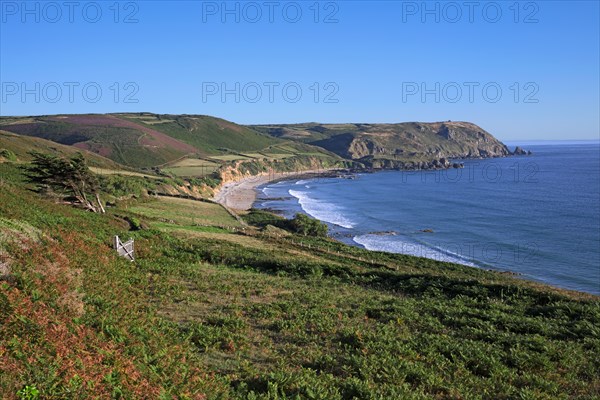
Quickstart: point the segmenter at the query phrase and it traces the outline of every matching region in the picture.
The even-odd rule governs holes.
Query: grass
[[[227,154],[229,155],[212,156],[211,159],[222,161],[229,161],[246,160],[250,160],[253,158],[241,155],[233,154]]]
[[[219,169],[221,165],[220,163],[198,158],[186,158],[167,165],[166,167],[162,168],[165,172],[182,177],[201,177],[210,175]]]
[[[108,159],[87,151],[69,146],[34,137],[24,136],[0,130],[0,150],[3,149],[9,150],[15,154],[18,161],[23,162],[27,162],[31,160],[30,151],[36,151],[46,153],[51,153],[67,157],[71,156],[77,152],[81,152],[85,154],[86,158],[91,166],[104,169],[123,169],[120,165]]]
[[[156,124],[176,122],[175,120],[169,119],[160,119],[155,115],[140,115],[124,114],[120,114],[119,116],[135,120],[139,120],[141,122],[145,124],[152,125]]]
[[[96,172],[106,175],[108,171],[130,171],[129,176],[158,167],[174,177],[198,178],[211,177],[225,164],[233,165],[240,161],[263,163],[263,166],[255,165],[245,172],[260,171],[279,166],[289,171],[290,164],[312,165],[321,162],[331,165],[340,161],[339,157],[322,149],[301,143],[285,141],[221,119],[207,116],[165,115],[141,113],[104,115],[96,114],[28,117],[0,117],[0,126],[6,131],[0,131],[0,152],[5,152],[9,157],[0,156],[2,160],[13,158],[26,162],[31,158],[26,154],[30,149],[64,155],[79,151],[85,152]],[[283,161],[294,158],[299,162],[275,164],[276,161]]]
[[[160,197],[157,199],[150,199],[132,206],[128,207],[127,211],[136,214],[149,221],[168,222],[173,224],[189,226],[200,225],[237,228],[235,227],[241,227],[241,223],[231,216],[223,207],[218,204],[178,198],[166,197]]]
[[[271,153],[266,151],[261,153],[244,153],[241,155],[251,158],[260,160],[264,159],[273,160],[283,159],[292,157],[296,154],[286,153]],[[323,153],[310,153],[310,155],[314,155],[323,156]],[[304,155],[309,153],[296,153]]]
[[[243,153],[242,155],[249,158],[260,159],[267,157],[263,154],[259,153]]]
[[[190,158],[185,158],[162,168],[164,171],[176,176],[187,177],[201,177],[210,175],[219,169],[221,165],[219,163],[202,159]]]
[[[275,160],[288,158],[294,156],[293,154],[285,153],[271,153],[265,152],[264,155],[266,158],[271,159],[277,159]],[[321,152],[320,156],[324,155]]]
[[[149,178],[160,179],[158,176],[152,175],[131,171],[115,169],[109,169],[97,167],[90,167],[90,170],[94,173],[101,175],[116,175],[129,176],[145,178]]]
[[[35,117],[35,123],[20,122],[2,126],[5,130],[27,136],[44,139],[64,145],[71,146],[76,144],[93,153],[104,155],[109,159],[121,164],[136,168],[147,167],[163,164],[183,156],[185,152],[168,145],[154,142],[152,146],[144,146],[139,143],[147,135],[140,129],[133,127],[114,126],[108,125],[106,116],[92,115],[90,116],[76,116],[71,119],[63,119],[51,117]]]
[[[185,158],[174,163],[169,164],[168,167],[171,168],[194,167],[205,166],[218,166],[219,164],[214,162],[202,159],[192,158]]]
[[[207,166],[185,167],[175,167],[163,168],[164,171],[179,177],[199,177],[208,176],[212,174],[218,170],[219,166],[215,165],[211,166]]]
[[[16,168],[7,162],[0,165],[0,230],[4,235],[0,260],[10,271],[0,279],[0,394],[10,400],[38,390],[40,398],[316,399],[549,399],[596,398],[600,390],[600,300],[595,296],[566,291],[492,272],[410,256],[368,251],[324,238],[298,236],[272,237],[260,228],[279,220],[263,212],[249,213],[245,221],[258,226],[244,226],[217,204],[165,197],[132,199],[103,216],[51,203],[26,189]],[[136,263],[117,258],[110,246],[113,235],[136,239]],[[141,219],[149,227],[130,232],[124,216]]]
[[[176,122],[168,122],[152,125],[153,128],[167,134],[172,137],[194,146],[206,154],[210,154],[217,155],[223,153],[223,149],[229,149],[235,151],[250,151],[260,150],[268,146],[279,142],[279,140],[257,132],[253,130],[221,119],[207,116],[167,116],[160,115],[160,119],[171,119]]]

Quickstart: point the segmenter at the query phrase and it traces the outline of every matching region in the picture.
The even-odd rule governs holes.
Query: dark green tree
[[[75,198],[78,204],[87,209],[94,212],[105,212],[99,197],[99,187],[98,182],[94,174],[88,168],[85,158],[81,153],[77,153],[69,158],[64,158],[33,151],[28,154],[32,155],[33,159],[30,165],[26,167],[26,174],[29,182],[35,184],[39,190],[49,193],[53,192],[63,196],[71,196]]]
[[[301,213],[297,213],[294,218],[290,222],[290,226],[294,232],[305,236],[326,237],[328,230],[328,226],[324,223],[318,220]]]

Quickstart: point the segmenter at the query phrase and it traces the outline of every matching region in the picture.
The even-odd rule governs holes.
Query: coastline
[[[556,166],[557,154],[561,157],[559,161],[582,168],[589,165],[589,157],[581,157],[581,149],[575,148],[566,153],[562,146],[553,150],[533,149],[537,155],[535,161],[539,168],[547,172],[555,183],[551,185],[547,179],[523,186],[524,178],[518,180],[510,173],[516,160],[511,157],[489,160],[497,170],[505,171],[503,189],[494,206],[498,219],[480,217],[474,225],[461,223],[471,219],[470,196],[480,193],[475,199],[481,203],[492,193],[497,193],[497,179],[488,178],[485,160],[465,160],[467,170],[460,179],[436,181],[434,175],[425,181],[422,176],[408,176],[406,180],[387,178],[385,173],[367,174],[354,182],[353,187],[361,193],[365,187],[393,187],[395,183],[404,182],[402,192],[405,206],[412,211],[404,213],[401,219],[391,215],[385,220],[402,221],[398,226],[372,222],[352,216],[356,210],[367,210],[368,196],[359,196],[351,202],[341,200],[351,198],[345,190],[345,181],[329,183],[320,189],[308,183],[310,191],[317,191],[313,197],[309,193],[300,205],[291,197],[290,209],[286,207],[288,189],[301,192],[306,191],[302,185],[297,187],[286,185],[273,187],[264,206],[268,211],[280,211],[289,218],[299,207],[314,218],[343,227],[334,220],[341,215],[350,218],[356,228],[350,231],[340,228],[339,236],[329,235],[345,243],[369,250],[405,254],[518,276],[522,280],[538,282],[565,290],[572,290],[598,296],[597,278],[598,274],[591,264],[598,256],[593,247],[594,235],[583,235],[574,229],[575,224],[569,216],[562,222],[546,219],[537,214],[526,219],[526,210],[519,206],[525,197],[532,204],[540,204],[548,198],[560,204],[568,202],[568,193],[554,190],[554,186],[565,187],[573,178],[563,169]],[[573,265],[579,272],[571,277],[564,273],[564,265]],[[589,221],[597,221],[597,212],[585,211]],[[535,232],[549,232],[540,243]],[[395,202],[391,199],[383,209],[393,210]],[[585,230],[594,231],[594,223],[587,222]],[[352,243],[351,235],[360,237],[362,242]],[[397,232],[399,236],[393,235],[377,235],[386,232]],[[457,211],[448,213],[448,203]],[[318,198],[316,209],[310,205]],[[541,263],[546,266],[542,272],[538,267]],[[593,155],[594,147],[586,151]],[[570,197],[581,198],[581,193]],[[590,178],[580,177],[586,183]],[[427,228],[435,232],[424,232]],[[322,218],[325,211],[330,213]]]
[[[226,183],[219,188],[211,200],[222,205],[227,209],[234,211],[246,211],[250,209],[254,203],[257,197],[256,188],[267,183],[272,183],[289,179],[307,179],[319,176],[336,176],[341,173],[346,173],[351,170],[343,168],[332,168],[330,169],[324,169],[282,172],[273,173],[248,176],[237,180]],[[400,170],[393,168],[390,169],[380,168],[375,169],[360,171],[364,173],[369,172],[378,172],[388,170]],[[445,169],[452,169],[452,163],[445,168],[433,167],[432,170]],[[497,158],[492,156],[483,158]],[[418,168],[413,171],[423,170]],[[405,169],[412,172],[413,169]],[[468,158],[462,159],[467,160]]]
[[[220,204],[229,209],[236,211],[245,211],[250,209],[254,203],[257,196],[256,188],[264,184],[290,179],[305,179],[320,176],[336,175],[347,170],[337,168],[335,169],[307,170],[295,172],[281,172],[269,174],[257,175],[246,177],[239,180],[227,183],[222,186],[214,196],[212,200]]]

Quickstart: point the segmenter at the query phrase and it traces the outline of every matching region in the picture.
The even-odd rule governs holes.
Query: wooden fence
[[[119,255],[129,259],[131,261],[135,261],[134,254],[134,240],[132,239],[128,240],[127,242],[123,243],[118,236],[115,236],[114,241],[114,247]]]

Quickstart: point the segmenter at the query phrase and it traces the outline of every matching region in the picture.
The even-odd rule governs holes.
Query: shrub
[[[17,157],[15,153],[10,150],[6,149],[0,149],[0,157],[4,158],[10,161],[17,161]]]
[[[287,228],[286,224],[288,221],[284,218],[276,215],[270,212],[258,209],[251,209],[249,213],[243,216],[242,217],[246,223],[255,226],[262,228],[266,227],[267,225],[271,225],[280,228]]]
[[[121,197],[134,195],[139,196],[149,191],[155,190],[157,185],[155,180],[132,176],[110,175],[98,176],[100,187],[103,192],[116,197]]]
[[[326,237],[328,230],[328,226],[324,223],[316,219],[310,217],[304,214],[298,213],[290,222],[290,226],[293,232],[306,236],[322,237]]]
[[[20,399],[27,400],[34,400],[39,398],[39,394],[40,394],[39,390],[34,386],[27,385],[17,393]]]

